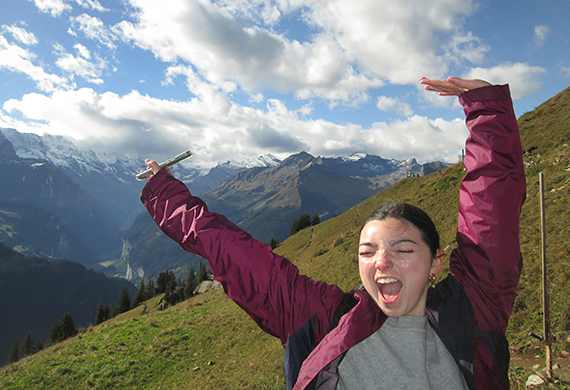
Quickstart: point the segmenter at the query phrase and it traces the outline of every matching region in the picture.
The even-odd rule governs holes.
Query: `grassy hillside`
[[[51,261],[41,258],[24,256],[0,242],[0,364],[4,364],[8,358],[11,346],[16,342],[22,342],[28,331],[36,343],[45,341],[53,324],[60,320],[65,313],[69,313],[76,325],[82,326],[94,320],[99,302],[105,305],[115,305],[124,287],[128,288],[132,297],[136,291],[136,287],[125,279],[109,278],[102,273],[87,269],[84,265],[66,260],[55,260]]]
[[[156,297],[141,307],[95,327],[90,328],[76,337],[49,348],[0,370],[0,389],[66,389],[71,390],[92,389],[281,389],[285,386],[282,377],[281,359],[282,349],[279,343],[259,330],[245,314],[220,291],[207,293],[163,311],[153,309],[161,297]]]
[[[109,389],[284,389],[281,365],[282,349],[278,341],[262,333],[244,313],[220,292],[216,291],[199,296],[164,311],[154,311],[155,301],[112,321],[90,329],[75,338],[0,370],[0,389]],[[538,192],[538,172],[545,172],[548,241],[549,281],[551,300],[555,361],[570,351],[567,335],[570,328],[570,237],[568,201],[570,185],[570,88],[520,118],[528,185],[528,197],[523,209],[521,242],[525,265],[509,333],[513,350],[519,353],[541,354],[539,342],[528,337],[529,330],[541,335],[540,246]],[[360,285],[356,260],[356,248],[360,226],[369,213],[388,200],[397,199],[417,204],[431,214],[441,233],[442,246],[448,254],[454,245],[459,182],[464,173],[462,163],[425,177],[403,180],[337,217],[302,231],[285,241],[276,251],[297,263],[303,273],[338,285],[345,289],[356,288]],[[524,389],[524,381],[532,371],[512,366],[512,389]]]

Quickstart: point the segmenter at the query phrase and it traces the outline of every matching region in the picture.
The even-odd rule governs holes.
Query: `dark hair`
[[[364,223],[363,227],[371,221],[376,220],[381,221],[392,218],[399,220],[404,223],[408,223],[416,227],[420,232],[423,239],[430,249],[432,257],[437,256],[437,251],[440,247],[439,235],[435,226],[428,214],[418,207],[407,203],[398,202],[386,205],[372,212]]]

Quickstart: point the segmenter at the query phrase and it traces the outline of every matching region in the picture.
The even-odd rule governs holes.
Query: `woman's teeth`
[[[377,283],[381,284],[385,284],[398,282],[398,280],[394,278],[382,278],[377,281]]]

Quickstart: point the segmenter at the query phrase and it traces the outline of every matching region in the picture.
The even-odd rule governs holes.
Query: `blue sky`
[[[338,156],[360,151],[388,158],[456,161],[467,134],[456,98],[446,98],[424,91],[417,81],[422,76],[439,79],[450,75],[485,79],[493,83],[510,83],[517,115],[531,110],[570,85],[570,0],[521,1],[417,0],[270,0],[18,0],[0,0],[0,127],[14,128],[21,132],[46,133],[73,138],[80,148],[162,159],[189,148],[195,152],[194,162],[205,167],[232,159],[243,159],[269,153],[282,158],[304,150],[316,156]]]

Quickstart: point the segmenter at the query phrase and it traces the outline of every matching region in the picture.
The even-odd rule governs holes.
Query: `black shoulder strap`
[[[289,337],[285,350],[284,359],[284,372],[288,390],[292,388],[296,381],[302,364],[316,346],[314,344],[315,316],[309,322],[293,335]],[[337,327],[341,317],[350,311],[358,302],[352,295],[345,292],[333,315],[327,333]],[[320,375],[306,388],[309,389],[314,389],[317,381]],[[334,377],[335,368],[334,365],[324,370],[332,371]]]
[[[323,369],[307,388],[307,390],[335,390],[339,378],[338,371],[338,366],[346,354],[346,352],[336,358]],[[328,331],[329,333],[338,326],[341,318],[355,307],[358,302],[351,293],[345,293],[331,320]]]
[[[473,347],[474,325],[474,315],[471,303],[463,289],[459,284],[452,276],[448,277],[429,290],[426,305],[426,312],[429,323],[443,342],[455,361],[464,376],[469,389],[474,389],[475,385],[473,371]]]
[[[355,307],[358,302],[356,298],[354,298],[352,294],[348,293],[344,293],[340,303],[334,313],[328,328],[328,333],[338,326],[338,322],[339,323],[342,316],[346,314]]]

